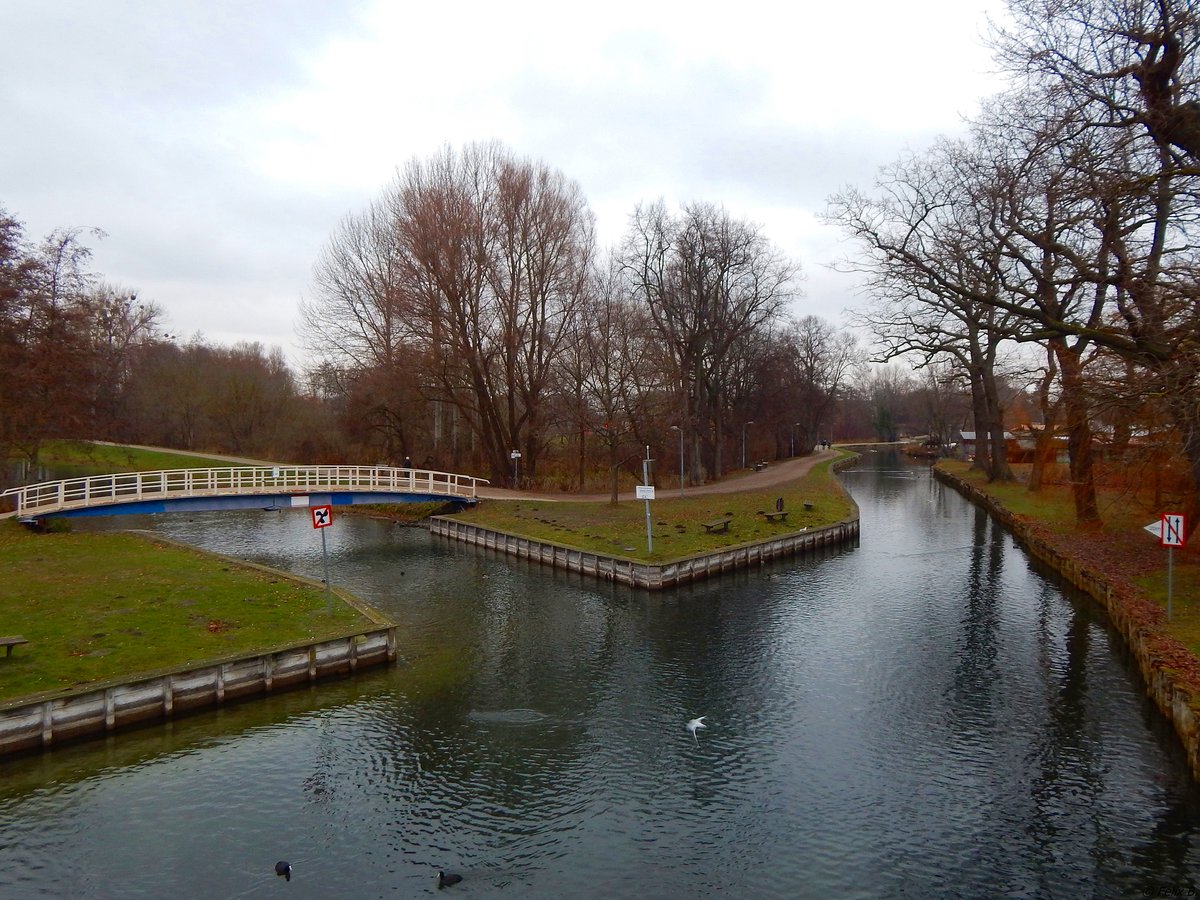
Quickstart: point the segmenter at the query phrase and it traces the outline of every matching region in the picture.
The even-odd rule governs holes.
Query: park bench
[[[812,511],[814,507],[811,502],[803,502],[803,506],[806,511]]]
[[[701,523],[708,533],[716,532],[722,532],[727,531],[729,525],[733,517],[724,517],[719,519],[708,522]]]
[[[0,646],[4,646],[6,650],[6,656],[11,656],[13,647],[29,642],[21,636],[8,636],[6,637],[0,637]]]
[[[769,523],[777,520],[782,521],[786,521],[788,515],[788,511],[779,510],[777,511],[763,511],[759,510],[758,514],[764,517]]]
[[[761,471],[769,466],[767,461],[762,461],[755,463],[754,468],[755,472]]]

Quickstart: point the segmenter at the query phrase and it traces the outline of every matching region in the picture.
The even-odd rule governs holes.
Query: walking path
[[[165,447],[145,445],[115,443],[106,441],[92,441],[92,443],[99,445],[119,447],[128,447],[145,451],[169,453],[176,455],[228,461],[234,465],[267,466],[281,465],[276,462],[232,456],[216,453],[197,452]]]
[[[835,449],[815,451],[810,456],[792,458],[772,463],[760,471],[733,475],[718,482],[683,488],[683,496],[689,496],[761,490],[803,477],[816,465],[839,455]],[[609,492],[585,494],[533,492],[491,487],[481,487],[478,491],[478,496],[484,499],[534,499],[542,501],[574,501],[607,502],[612,498]],[[678,480],[672,487],[670,478],[664,478],[657,491],[659,498],[679,496]],[[618,493],[618,500],[635,500],[635,493],[628,491]]]

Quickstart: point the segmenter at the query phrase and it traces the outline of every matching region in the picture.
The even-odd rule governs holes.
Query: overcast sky
[[[579,183],[592,206],[603,245],[617,243],[638,201],[709,201],[761,226],[775,244],[800,262],[807,278],[795,311],[841,322],[844,309],[859,303],[851,280],[826,269],[848,247],[816,218],[829,195],[847,183],[868,186],[878,167],[942,134],[958,133],[981,99],[1001,89],[985,44],[986,16],[1002,16],[1002,0],[859,0],[855,2],[731,3],[428,3],[304,0],[79,0],[0,0],[0,124],[0,206],[25,224],[27,238],[40,239],[56,227],[97,227],[108,237],[89,240],[95,271],[163,307],[167,332],[222,343],[251,339],[303,358],[295,337],[298,302],[309,295],[312,263],[343,215],[363,209],[408,161],[449,145],[497,139],[519,155],[540,159]]]

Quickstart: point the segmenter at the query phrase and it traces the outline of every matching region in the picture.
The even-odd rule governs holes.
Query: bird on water
[[[275,864],[275,872],[277,876],[284,877],[286,881],[290,881],[292,870],[292,866],[287,861],[280,861]]]
[[[453,885],[462,881],[462,876],[455,873],[446,873],[439,869],[438,876],[438,887],[439,889]]]
[[[703,719],[707,717],[706,715],[690,720],[687,724],[687,729],[691,734],[696,744],[698,745],[697,730],[708,727],[703,723]]]

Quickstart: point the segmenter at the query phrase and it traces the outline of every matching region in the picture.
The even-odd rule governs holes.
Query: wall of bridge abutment
[[[844,546],[856,546],[859,535],[859,521],[856,517],[823,527],[792,533],[657,565],[591,552],[486,528],[447,517],[433,517],[428,520],[430,531],[435,535],[498,551],[558,568],[633,587],[651,590],[667,589],[724,573],[795,555]]]
[[[72,691],[0,704],[0,754],[42,749],[74,739],[105,734],[139,722],[168,718],[192,710],[222,704],[236,699],[276,691],[331,676],[351,673],[362,668],[390,663],[396,659],[396,628],[388,626],[340,637],[148,676],[124,682],[113,682]]]

